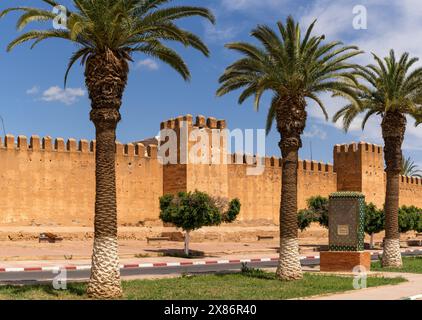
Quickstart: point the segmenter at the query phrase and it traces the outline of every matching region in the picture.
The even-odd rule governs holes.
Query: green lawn
[[[272,274],[261,272],[252,272],[254,273],[220,274],[190,276],[153,280],[136,280],[123,282],[124,292],[124,299],[144,299],[148,300],[155,299],[185,299],[189,300],[210,299],[286,299],[353,290],[351,277],[334,276],[305,273],[303,280],[292,282],[283,282],[276,280]],[[0,286],[0,299],[85,299],[85,283],[68,284],[68,289],[64,291],[56,291],[50,286]],[[384,285],[397,284],[406,280],[402,278],[394,278],[370,277],[367,282],[369,287]]]
[[[422,273],[422,256],[417,256],[419,257],[403,257],[403,268],[382,268],[381,266],[381,262],[379,261],[372,263],[371,270],[374,271],[385,271],[394,272],[415,273]]]

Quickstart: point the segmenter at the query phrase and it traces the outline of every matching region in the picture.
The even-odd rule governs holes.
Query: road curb
[[[121,264],[119,269],[132,269],[136,268],[139,269],[148,268],[171,267],[177,267],[201,265],[231,264],[278,261],[279,257],[273,257],[269,258],[264,258],[239,259],[209,260],[190,261],[170,262],[144,263]],[[15,272],[32,272],[36,271],[38,272],[42,271],[55,272],[62,270],[90,270],[92,265],[67,265],[65,266],[44,266],[40,267],[36,266],[32,267],[12,267],[0,268],[0,273]],[[300,261],[309,260],[317,260],[321,257],[318,255],[310,255],[306,256],[301,256]],[[415,253],[420,253],[422,256],[422,250],[406,250],[402,251],[402,254]],[[379,256],[382,252],[371,252],[371,257]]]

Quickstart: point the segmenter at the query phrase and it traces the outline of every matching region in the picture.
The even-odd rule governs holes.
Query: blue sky
[[[316,32],[325,34],[328,40],[341,40],[347,44],[357,44],[368,53],[358,58],[361,63],[370,63],[370,51],[384,56],[391,47],[400,53],[407,51],[416,56],[422,56],[422,6],[419,0],[397,0],[392,1],[370,0],[344,0],[340,1],[320,0],[176,0],[174,4],[187,4],[207,6],[212,9],[217,17],[217,23],[214,27],[205,21],[196,18],[184,20],[180,24],[202,36],[211,49],[212,56],[208,59],[192,49],[177,47],[188,63],[192,73],[191,83],[186,83],[170,68],[145,56],[135,56],[122,108],[122,120],[118,129],[118,140],[125,143],[156,135],[162,120],[189,113],[195,115],[201,114],[226,119],[230,128],[264,128],[269,95],[264,98],[260,112],[254,112],[251,99],[239,107],[236,93],[216,99],[217,80],[225,67],[236,59],[237,55],[224,48],[226,42],[241,40],[250,41],[249,31],[258,24],[268,24],[274,26],[277,20],[284,20],[290,13],[305,26],[318,17]],[[10,15],[0,21],[0,115],[4,118],[7,131],[15,136],[36,134],[56,137],[93,139],[94,131],[88,115],[90,107],[84,83],[82,66],[76,66],[70,74],[67,92],[63,90],[63,77],[69,57],[75,48],[70,44],[60,40],[46,41],[31,51],[28,45],[20,46],[10,53],[5,52],[6,44],[19,34],[14,27],[18,15]],[[309,117],[304,138],[304,147],[301,151],[301,158],[310,158],[310,141],[312,141],[314,160],[331,162],[333,144],[364,140],[373,143],[382,144],[378,118],[369,123],[366,132],[361,131],[358,121],[347,135],[336,125],[324,120],[318,108],[311,103],[308,107]],[[410,122],[404,147],[406,155],[410,155],[417,163],[422,164],[422,128],[415,129]],[[364,5],[368,12],[366,30],[355,30],[352,25],[354,17],[353,8],[357,5]],[[278,134],[274,129],[266,140],[267,155],[278,155]],[[18,5],[43,5],[37,0],[1,0],[0,9]],[[342,101],[328,96],[322,96],[327,105],[331,115],[342,105]],[[70,0],[62,0],[62,5],[68,5]]]

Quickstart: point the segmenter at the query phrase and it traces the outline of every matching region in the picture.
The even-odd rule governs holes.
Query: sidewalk
[[[342,293],[311,298],[308,300],[396,300],[405,299],[414,296],[422,295],[422,274],[400,273],[384,272],[376,273],[386,277],[398,277],[400,276],[408,280],[408,282],[392,286],[390,291],[387,286],[370,288],[346,292]]]

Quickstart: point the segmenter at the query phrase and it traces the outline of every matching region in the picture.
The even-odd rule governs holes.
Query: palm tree
[[[422,171],[415,163],[410,157],[406,158],[405,158],[403,162],[401,171],[401,175],[412,177],[422,178]]]
[[[181,57],[163,42],[176,41],[187,47],[193,47],[208,56],[209,52],[206,46],[198,36],[177,26],[175,22],[181,18],[199,16],[207,19],[214,23],[214,16],[207,8],[184,6],[162,7],[171,0],[73,0],[74,9],[67,11],[67,29],[61,30],[54,29],[32,30],[21,35],[9,44],[8,51],[20,44],[34,39],[32,47],[46,39],[57,38],[69,41],[77,45],[77,50],[71,57],[65,77],[65,84],[69,70],[79,59],[85,67],[85,80],[91,102],[90,118],[96,128],[96,176],[95,229],[91,276],[87,291],[90,297],[107,298],[119,297],[122,293],[118,258],[116,193],[115,180],[115,149],[116,127],[121,117],[119,111],[122,101],[122,97],[127,81],[131,58],[134,53],[140,53],[159,59],[173,68],[186,80],[190,79],[189,69]],[[0,16],[15,11],[23,12],[16,26],[20,30],[31,22],[50,22],[57,17],[48,10],[40,8],[19,7],[4,10]],[[40,0],[51,6],[59,5],[54,0]]]
[[[379,115],[382,119],[381,128],[385,146],[384,148],[387,180],[385,204],[385,222],[386,236],[382,263],[384,267],[391,266],[400,267],[402,263],[399,240],[400,238],[398,222],[399,196],[399,177],[402,171],[402,145],[405,134],[407,121],[406,114],[413,118],[419,123],[422,114],[420,106],[422,82],[422,68],[410,69],[419,60],[415,58],[409,58],[409,54],[405,53],[397,61],[393,49],[388,56],[383,60],[373,53],[376,64],[371,64],[366,67],[360,67],[356,74],[364,80],[366,84],[360,84],[357,89],[361,105],[349,105],[338,111],[334,118],[334,122],[342,118],[344,129],[347,130],[352,122],[360,113],[365,112],[362,124],[363,130],[369,118],[373,115]]]
[[[242,57],[226,69],[220,80],[221,85],[216,94],[221,96],[240,88],[244,88],[238,101],[241,105],[248,97],[255,96],[255,109],[259,110],[260,101],[265,91],[273,92],[272,100],[269,108],[266,127],[269,133],[275,118],[280,136],[279,145],[283,159],[280,216],[280,257],[277,272],[278,277],[283,280],[291,280],[303,278],[299,257],[297,214],[297,183],[298,151],[302,145],[301,136],[305,128],[307,116],[307,99],[314,100],[328,118],[324,105],[318,96],[319,93],[328,92],[354,100],[354,92],[351,88],[351,84],[355,81],[350,71],[355,66],[347,61],[352,57],[361,53],[356,46],[343,46],[341,42],[323,43],[325,36],[312,36],[315,20],[307,30],[303,37],[299,25],[289,15],[286,25],[279,21],[277,24],[279,35],[268,26],[260,25],[252,31],[251,35],[259,41],[261,46],[243,42],[229,43],[226,47],[241,53]]]

